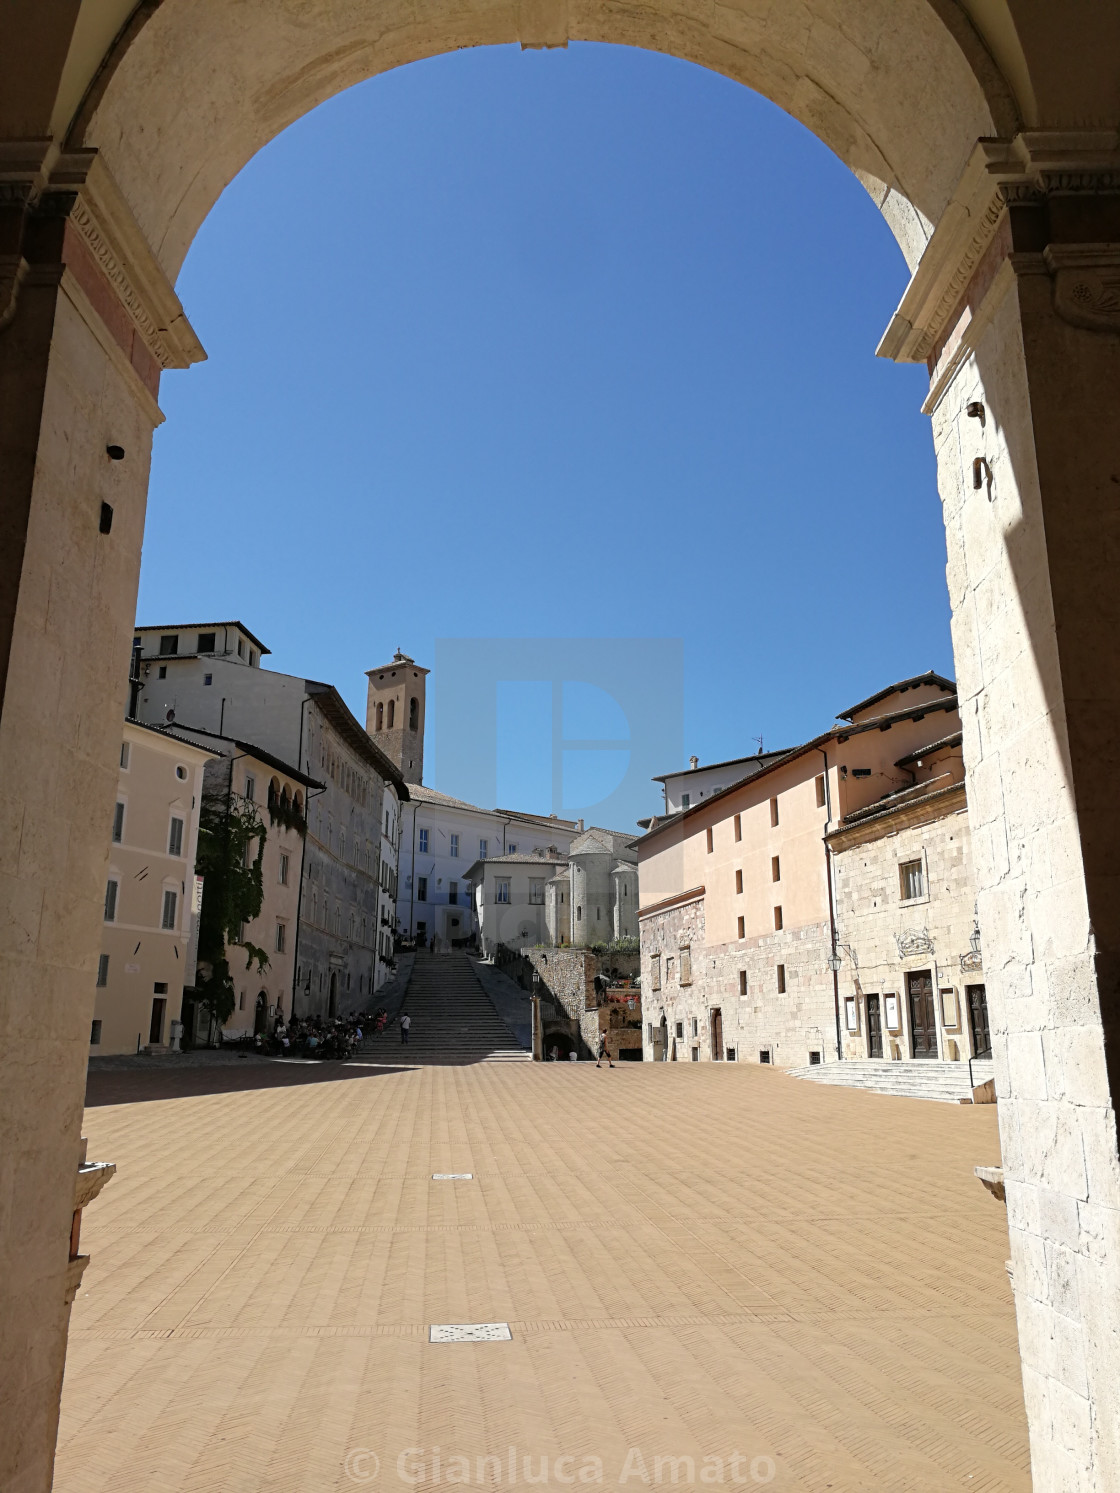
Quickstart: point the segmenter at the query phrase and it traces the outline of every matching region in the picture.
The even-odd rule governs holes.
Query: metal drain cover
[[[453,1324],[434,1324],[430,1326],[430,1343],[512,1341],[512,1336],[508,1323],[497,1323]]]
[[[473,1173],[437,1173],[432,1175],[432,1180],[473,1180]]]

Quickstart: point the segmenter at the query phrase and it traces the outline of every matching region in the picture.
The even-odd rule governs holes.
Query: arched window
[[[336,905],[335,912],[335,921],[334,930],[336,935],[340,935],[341,931],[341,911],[340,907]]]
[[[412,697],[410,701],[409,716],[409,729],[414,732],[418,729],[419,703],[417,697]]]
[[[394,728],[395,710],[395,700],[391,699],[388,703],[388,714],[387,725],[388,729]]]
[[[376,709],[376,723],[375,728],[377,732],[383,730],[384,714],[384,706],[383,702],[378,702]]]

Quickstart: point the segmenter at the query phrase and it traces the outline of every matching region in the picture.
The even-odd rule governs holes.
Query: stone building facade
[[[624,1052],[630,1059],[642,1057],[640,992],[633,982],[639,971],[639,955],[613,951],[600,955],[590,950],[566,947],[524,949],[523,958],[532,974],[525,987],[540,997],[544,1054],[549,1055],[555,1047],[563,1057],[573,1050],[582,1059],[597,1055],[600,1032],[607,1035],[609,1053],[617,1060]]]
[[[834,867],[840,996],[845,1057],[905,1061],[924,1059],[959,1061],[990,1056],[991,1042],[963,766],[959,733],[922,753],[920,780],[883,803],[849,815],[827,839]]]
[[[913,785],[912,757],[934,739],[960,730],[952,681],[928,673],[891,685],[842,713],[835,728],[755,771],[750,777],[680,813],[657,821],[638,842],[643,1011],[647,1057],[666,1060],[745,1061],[792,1066],[839,1061],[842,1050],[839,986],[831,965],[837,957],[831,870],[825,839],[845,817]]]
[[[550,880],[546,888],[545,921],[548,942],[554,946],[586,947],[637,938],[638,883],[637,859],[632,836],[594,826],[582,831],[571,841],[565,863]]]

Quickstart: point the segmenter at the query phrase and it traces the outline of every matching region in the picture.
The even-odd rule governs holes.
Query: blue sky
[[[178,288],[210,361],[164,379],[138,608],[145,623],[238,616],[271,646],[275,668],[332,680],[364,719],[364,672],[399,646],[429,665],[439,638],[681,638],[684,712],[665,740],[674,753],[713,761],[806,738],[884,682],[932,667],[952,673],[941,522],[921,369],[876,361],[873,350],[908,279],[896,242],[854,177],[805,129],[740,85],[670,57],[582,43],[559,52],[481,49],[414,64],[342,94],[292,126],[245,167],[200,229]],[[426,779],[456,792],[452,730]],[[526,761],[524,808],[542,808],[539,764]],[[677,712],[674,680],[665,681],[667,710]]]

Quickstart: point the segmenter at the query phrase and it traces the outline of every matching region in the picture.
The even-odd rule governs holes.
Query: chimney
[[[578,833],[582,834],[584,831],[584,821],[582,817],[577,820],[576,827]]]
[[[694,755],[689,757],[690,770],[696,770],[699,765],[699,761],[698,756]]]

